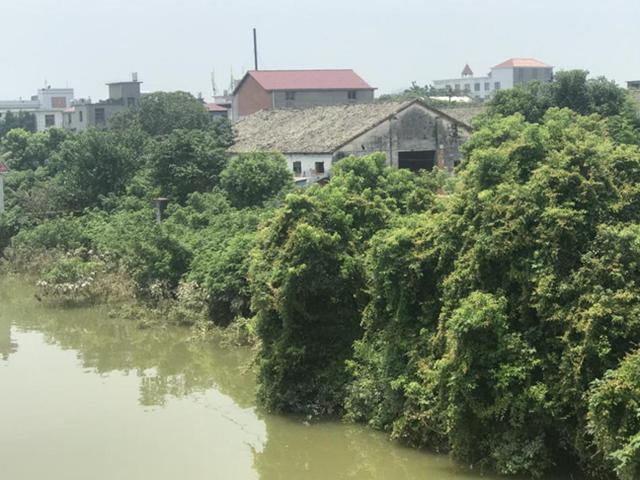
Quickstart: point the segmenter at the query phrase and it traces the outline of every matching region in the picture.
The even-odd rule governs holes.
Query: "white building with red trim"
[[[553,67],[534,58],[512,58],[492,67],[489,74],[485,76],[475,76],[467,63],[460,77],[436,80],[433,83],[436,88],[449,90],[455,95],[463,94],[483,99],[488,98],[493,95],[495,91],[502,89],[508,89],[518,85],[527,83],[531,81],[550,82],[553,78]]]

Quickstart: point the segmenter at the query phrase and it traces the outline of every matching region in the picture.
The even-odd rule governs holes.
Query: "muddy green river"
[[[255,373],[247,369],[252,357],[250,350],[225,347],[193,338],[187,329],[158,327],[138,330],[135,322],[110,318],[107,308],[60,308],[43,305],[34,298],[33,291],[25,282],[0,278],[0,479],[17,480],[238,479],[432,479],[455,480],[486,478],[458,467],[446,457],[408,449],[365,427],[337,422],[307,423],[304,419],[266,414],[255,406]]]

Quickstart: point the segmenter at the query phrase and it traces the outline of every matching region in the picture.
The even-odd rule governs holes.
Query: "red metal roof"
[[[0,162],[0,174],[3,173],[5,173],[9,171],[8,167],[4,164],[5,163]]]
[[[339,90],[348,89],[374,89],[351,69],[343,69],[341,70],[270,70],[250,71],[246,74],[252,76],[266,91],[281,90],[312,90],[335,89]]]
[[[540,68],[551,68],[551,66],[544,63],[536,59],[532,58],[511,58],[493,67],[494,68],[510,68],[517,67]]]
[[[218,104],[214,103],[207,103],[207,107],[208,111],[227,112],[228,110],[228,108]]]

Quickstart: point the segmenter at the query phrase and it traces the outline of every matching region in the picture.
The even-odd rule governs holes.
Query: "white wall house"
[[[460,77],[433,81],[435,87],[441,89],[449,89],[455,94],[464,94],[483,99],[489,98],[496,90],[513,88],[514,86],[536,80],[542,82],[550,82],[553,78],[553,67],[533,58],[512,58],[491,68],[490,73],[485,76],[475,76],[467,64]]]
[[[0,117],[8,112],[16,113],[21,112],[33,113],[35,117],[37,130],[42,131],[54,127],[63,127],[63,113],[72,103],[74,96],[74,90],[70,88],[49,88],[39,89],[37,95],[32,96],[30,100],[18,100],[0,101]]]

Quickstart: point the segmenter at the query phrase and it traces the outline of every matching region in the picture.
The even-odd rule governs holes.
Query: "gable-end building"
[[[261,110],[293,108],[299,108],[345,104],[369,103],[373,101],[375,89],[366,82],[352,70],[268,70],[248,71],[237,85],[233,93],[231,118],[235,121],[243,117],[257,112]]]
[[[334,163],[349,155],[361,156],[377,152],[385,152],[389,166],[414,170],[431,170],[436,166],[452,172],[460,157],[459,147],[469,136],[472,127],[447,113],[430,107],[419,100],[412,101],[329,106],[301,109],[264,110],[244,118],[235,124],[236,142],[230,149],[230,153],[246,153],[258,151],[277,151],[284,154],[295,177],[312,183],[328,176]]]

